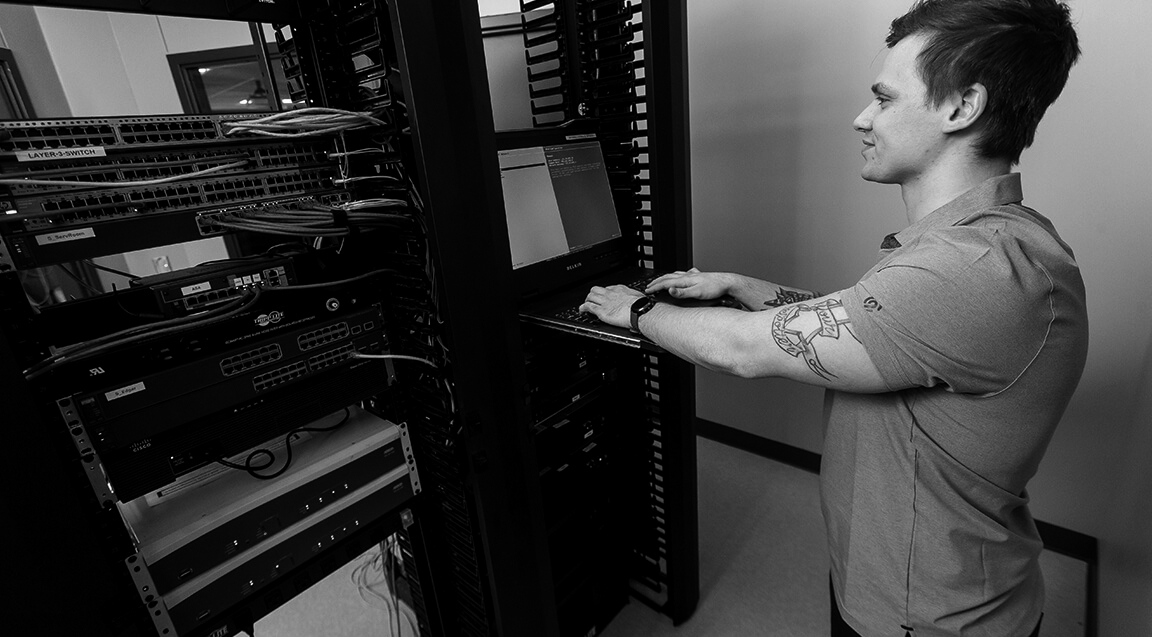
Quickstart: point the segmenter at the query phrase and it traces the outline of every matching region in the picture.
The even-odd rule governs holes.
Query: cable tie
[[[360,230],[354,225],[350,224],[348,212],[340,208],[333,208],[331,212],[333,224],[336,228],[348,230],[349,234],[357,234]]]

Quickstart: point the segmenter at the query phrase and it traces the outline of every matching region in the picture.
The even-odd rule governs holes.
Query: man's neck
[[[915,223],[927,215],[990,178],[1008,174],[1012,165],[1006,160],[980,160],[957,162],[951,165],[942,165],[932,172],[918,176],[915,180],[901,184],[902,195],[906,208],[909,224]]]

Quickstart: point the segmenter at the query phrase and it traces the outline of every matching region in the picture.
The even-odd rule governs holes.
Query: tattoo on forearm
[[[816,298],[814,295],[780,289],[776,292],[776,298],[764,301],[764,305],[770,307],[780,307],[786,305]]]
[[[798,303],[782,310],[773,318],[772,333],[776,344],[784,351],[794,357],[803,357],[809,368],[821,378],[827,379],[836,378],[819,360],[814,342],[817,337],[839,339],[842,333],[841,328],[859,342],[852,330],[852,325],[845,312],[839,299],[829,299],[815,304]]]

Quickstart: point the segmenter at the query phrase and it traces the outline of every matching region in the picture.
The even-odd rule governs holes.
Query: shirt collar
[[[1011,173],[990,178],[969,190],[902,230],[885,238],[882,250],[907,245],[929,230],[956,225],[977,211],[993,207],[1023,201],[1020,173]],[[890,239],[896,241],[898,245],[892,245]]]

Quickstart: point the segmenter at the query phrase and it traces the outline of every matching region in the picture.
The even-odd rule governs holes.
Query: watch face
[[[652,309],[656,303],[655,297],[645,296],[636,300],[632,305],[630,309],[630,332],[640,334],[638,322],[639,317]]]

